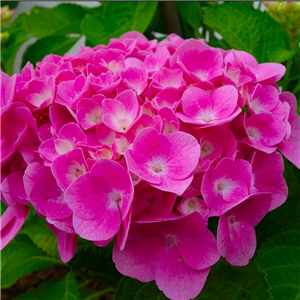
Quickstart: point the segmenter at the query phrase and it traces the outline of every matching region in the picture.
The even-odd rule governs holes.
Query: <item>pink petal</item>
[[[74,214],[73,217],[73,225],[76,232],[79,236],[85,239],[93,241],[100,241],[107,240],[115,236],[115,234],[119,231],[121,223],[120,216],[118,210],[107,209],[104,214],[102,214],[99,218],[91,219],[83,219]]]
[[[155,273],[155,280],[158,287],[168,298],[175,299],[190,299],[196,297],[201,291],[206,281],[210,268],[205,269],[201,270],[196,270],[191,268],[186,265],[183,258],[176,247],[172,247],[167,251],[160,261],[156,268]]]
[[[230,219],[225,215],[220,217],[217,234],[218,249],[221,256],[225,257],[227,261],[231,264],[235,266],[243,266],[248,264],[250,259],[252,258],[255,252],[256,246],[256,237],[255,232],[253,228],[249,223],[243,222],[237,222],[231,223]]]
[[[10,208],[8,207],[5,211],[0,218],[1,222],[0,221],[1,227],[1,243],[0,250],[1,250],[11,241],[12,241],[17,234],[21,229],[30,211],[30,207],[29,206],[25,206],[26,208],[23,215],[19,218],[15,216]]]

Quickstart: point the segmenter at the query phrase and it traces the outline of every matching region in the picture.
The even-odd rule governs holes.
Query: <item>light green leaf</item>
[[[67,52],[71,49],[74,44],[79,40],[79,37],[74,37],[54,36],[50,36],[48,37],[42,38],[38,40],[33,44],[30,45],[26,50],[23,57],[22,67],[29,61],[34,65],[38,62],[42,60],[46,55],[51,54],[55,54],[63,56]]]
[[[271,288],[270,292],[272,295],[274,300],[290,300],[299,299],[300,295],[300,217],[291,223],[279,233],[275,235],[264,244],[258,254],[256,261],[260,268],[266,272],[266,279],[269,283]]]
[[[28,235],[37,247],[43,250],[48,254],[53,257],[59,259],[60,259],[57,248],[57,239],[53,234],[48,228],[46,224],[45,218],[40,217],[35,214],[28,222],[26,222],[21,231],[21,233]]]
[[[79,300],[79,295],[77,290],[77,286],[72,272],[70,272],[65,276],[58,280],[50,280],[43,283],[36,289],[32,291],[27,292],[16,297],[15,300],[73,300]]]
[[[53,35],[64,35],[72,33],[81,33],[80,24],[85,15],[86,11],[83,7],[75,4],[67,3],[62,3],[57,6],[53,8],[48,8],[37,6],[33,7],[29,13],[24,20],[24,26],[26,31],[37,37],[45,37]]]
[[[119,2],[113,1],[107,3],[103,15],[87,15],[82,22],[82,31],[88,40],[95,45],[100,44],[108,44],[110,38],[117,38],[129,31],[135,30],[143,33],[147,28],[151,21],[152,17],[153,17],[157,6],[157,2],[151,2],[127,1]]]
[[[114,296],[114,300],[163,300],[167,299],[161,291],[159,291],[154,281],[148,283],[144,283],[132,278],[124,276],[121,280],[116,291]]]
[[[6,288],[10,286],[18,280],[22,276],[31,272],[43,269],[51,266],[56,263],[60,263],[61,261],[48,256],[45,252],[35,246],[28,236],[23,234],[20,234],[15,237],[15,239],[8,244],[1,252],[1,284],[2,288]]]
[[[204,23],[221,34],[231,47],[240,50],[246,51],[255,56],[259,63],[270,61],[281,62],[294,55],[294,51],[289,51],[290,43],[290,39],[283,26],[272,19],[266,12],[262,12],[251,7],[242,2],[225,2],[225,3],[205,9]]]

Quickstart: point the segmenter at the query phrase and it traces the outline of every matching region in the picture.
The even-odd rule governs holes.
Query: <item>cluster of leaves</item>
[[[62,3],[51,9],[38,6],[33,7],[29,14],[22,13],[4,29],[9,32],[9,40],[2,46],[1,63],[2,70],[9,74],[13,73],[16,55],[25,42],[34,39],[24,52],[22,66],[28,61],[34,64],[50,53],[62,55],[71,49],[83,35],[86,39],[86,45],[108,44],[110,38],[117,37],[133,29],[143,33],[149,38],[154,38],[154,33],[168,34],[176,22],[181,26],[174,28],[185,38],[204,38],[212,46],[227,49],[233,48],[251,53],[260,63],[269,61],[284,63],[287,68],[287,73],[280,83],[284,90],[290,90],[300,101],[300,79],[299,72],[300,60],[299,41],[292,41],[282,24],[277,23],[265,12],[253,8],[253,3],[227,2],[220,4],[205,2],[172,2],[168,4],[155,2],[103,2],[98,7],[90,8],[68,3]],[[208,299],[217,300],[226,299],[293,300],[300,296],[300,259],[299,255],[300,241],[300,171],[286,162],[285,175],[289,188],[289,196],[285,204],[268,214],[256,228],[257,236],[257,252],[252,262],[244,267],[232,267],[222,259],[213,267],[203,290],[197,299]],[[19,295],[16,300],[37,299],[91,300],[114,290],[114,300],[142,300],[166,299],[153,282],[145,284],[133,279],[121,276],[116,270],[111,260],[111,245],[100,249],[91,242],[80,240],[75,257],[67,265],[70,271],[62,278],[44,282],[35,290]],[[2,288],[8,288],[24,275],[57,264],[63,264],[59,258],[56,239],[48,229],[44,219],[38,217],[32,212],[20,233],[1,253]],[[94,291],[88,288],[93,281],[103,282],[104,290]],[[172,9],[178,12],[178,18],[170,24],[166,16]],[[215,224],[209,224],[213,230]],[[222,36],[217,37],[216,32]]]

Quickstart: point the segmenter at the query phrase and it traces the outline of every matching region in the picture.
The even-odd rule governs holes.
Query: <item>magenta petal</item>
[[[16,75],[14,75],[10,77],[5,73],[1,71],[1,107],[3,107],[8,104],[9,104],[14,101],[13,100],[15,91],[16,78]]]
[[[24,215],[23,215],[19,218],[15,216],[10,208],[8,207],[3,214],[0,219],[1,220],[0,225],[1,223],[1,243],[0,250],[1,250],[11,241],[12,241],[17,234],[21,229],[30,211],[30,207],[29,206],[25,206],[25,210]]]
[[[79,236],[87,240],[96,241],[100,241],[107,240],[115,236],[115,234],[119,231],[121,223],[118,210],[107,210],[104,215],[96,219],[85,220],[80,218],[74,214],[73,217],[73,225],[76,232]]]
[[[50,167],[40,167],[37,172],[35,183],[32,188],[29,199],[36,210],[41,214],[52,219],[63,219],[68,217],[73,213],[70,209],[64,199],[64,194],[61,188],[58,186],[56,181],[52,174]]]
[[[286,69],[284,65],[277,63],[261,63],[263,64],[259,64],[255,71],[256,78],[258,82],[273,83],[280,80],[282,78],[285,73]]]
[[[184,132],[177,132],[166,135],[171,145],[168,162],[168,177],[175,179],[181,179],[186,177],[190,175],[195,168],[198,162],[200,155],[200,147],[197,141],[193,136],[188,134]]]
[[[163,191],[174,193],[180,195],[182,195],[186,190],[191,183],[193,179],[193,176],[191,175],[186,178],[182,179],[173,179],[170,177],[162,177],[161,179],[161,183],[156,185],[157,184],[153,184],[151,185]]]
[[[226,85],[219,88],[218,88],[211,93],[211,97],[213,101],[213,105],[214,105],[213,109],[215,113],[217,119],[221,120],[226,118],[230,116],[234,111],[237,106],[238,96],[238,94],[237,89],[230,85]]]
[[[86,173],[88,168],[86,163],[82,149],[77,148],[65,154],[58,156],[53,162],[51,166],[52,171],[54,176],[59,184],[65,189],[76,179],[83,174]]]
[[[291,125],[291,134],[289,138],[288,139],[284,139],[278,146],[278,148],[285,157],[290,161],[298,168],[300,169],[300,117],[296,114],[295,117]]]
[[[246,143],[255,148],[262,151],[267,153],[271,153],[275,151],[276,145],[280,143],[283,139],[286,133],[286,127],[283,121],[276,119],[275,116],[268,112],[262,112],[264,113],[257,114],[252,116],[246,120],[245,125],[248,135],[248,139],[243,139]]]
[[[22,142],[31,146],[36,144],[38,134],[36,122],[28,108],[24,106],[24,104],[20,102],[14,102],[2,108],[1,113],[1,123],[6,125],[1,127],[1,165],[5,164],[11,157],[15,150],[17,150],[20,146]]]
[[[21,172],[13,172],[2,181],[1,186],[1,190],[5,201],[12,211],[16,217],[20,218],[24,215],[27,210],[26,204],[30,202],[26,201],[27,198],[24,187],[23,180],[23,173]]]
[[[203,90],[199,88],[191,87],[184,92],[182,98],[182,103],[183,111],[185,115],[191,118],[197,118],[200,113],[202,108],[207,107],[211,103],[211,99],[208,93]]]
[[[58,243],[57,246],[61,260],[65,263],[69,262],[73,257],[76,251],[77,245],[77,235],[75,234],[65,232],[60,230],[53,225],[51,224],[46,224],[49,228],[58,239]]]
[[[220,217],[217,234],[218,249],[221,256],[225,257],[227,261],[231,264],[235,266],[243,266],[248,264],[250,259],[253,257],[256,247],[256,236],[254,231],[253,226],[246,222],[237,222],[231,223],[230,218],[226,214]]]
[[[66,263],[72,259],[76,251],[77,245],[77,235],[71,234],[65,232],[61,232],[61,233],[58,238],[58,248],[61,260],[65,263]]]
[[[128,167],[130,171],[131,171],[139,177],[145,180],[151,184],[160,184],[161,182],[161,178],[155,174],[151,174],[146,166],[142,165],[140,161],[135,158],[132,153],[132,150],[128,150],[125,152],[125,156]]]
[[[216,241],[212,233],[207,229],[207,225],[205,220],[197,211],[189,215],[162,223],[160,227],[161,227],[162,232],[166,232],[165,237],[166,244],[168,240],[168,236],[175,236],[176,243],[169,245],[166,249],[177,246],[186,264],[190,267],[198,270],[207,268],[216,263],[219,258]]]
[[[176,194],[168,193],[162,191],[151,186],[147,184],[143,184],[145,185],[138,186],[135,190],[134,198],[132,207],[133,209],[133,219],[152,219],[156,217],[162,217],[168,215],[172,210],[175,203],[176,198]]]
[[[118,247],[114,246],[113,251],[113,260],[115,264],[118,271],[124,275],[132,277],[137,279],[143,282],[147,282],[151,281],[155,279],[155,268],[160,258],[163,254],[164,250],[164,243],[159,242],[155,241],[159,238],[152,237],[145,240],[141,239],[137,239],[127,240],[126,247],[121,251]]]
[[[25,192],[27,196],[28,199],[36,181],[36,178],[38,170],[43,166],[41,163],[35,162],[28,165],[24,173],[23,179]]]
[[[273,210],[282,205],[286,201],[288,194],[288,187],[286,182],[284,178],[282,177],[275,183],[271,184],[259,182],[255,182],[255,186],[259,192],[264,192],[273,194],[272,195],[272,200],[270,205],[269,210]]]
[[[195,297],[199,294],[203,287],[206,281],[210,268],[205,269],[201,270],[196,270],[191,268],[187,266],[179,252],[176,247],[171,247],[173,248],[168,249],[160,261],[156,268],[155,273],[155,280],[158,287],[168,298],[176,300],[185,300],[190,299]]]
[[[133,194],[133,187],[131,182],[129,173],[120,165],[116,162],[106,159],[99,159],[93,166],[90,172],[79,177],[67,188],[65,198],[69,206],[78,217],[86,220],[102,218],[106,213],[110,215],[114,212],[117,212],[120,218],[124,219],[129,211]]]
[[[123,250],[126,244],[126,243],[128,236],[131,223],[131,218],[132,212],[131,208],[129,212],[126,216],[124,220],[122,220],[121,226],[119,231],[116,236],[116,246],[118,246],[120,250]]]

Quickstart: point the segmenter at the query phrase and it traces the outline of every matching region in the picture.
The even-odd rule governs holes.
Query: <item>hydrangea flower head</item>
[[[187,300],[195,297],[201,292],[210,270],[222,255],[233,266],[246,265],[255,253],[256,243],[255,227],[270,210],[274,210],[287,200],[288,190],[283,174],[284,170],[283,156],[300,169],[300,119],[297,113],[297,102],[295,96],[288,92],[281,93],[276,83],[285,74],[285,67],[277,63],[258,63],[252,55],[243,51],[218,49],[208,45],[202,40],[185,40],[173,33],[160,42],[156,40],[150,41],[140,33],[132,31],[112,41],[106,46],[84,47],[75,55],[48,55],[34,67],[28,62],[20,73],[10,76],[1,72],[1,198],[8,207],[1,217],[1,248],[5,247],[21,229],[30,211],[29,203],[58,239],[58,250],[63,263],[71,260],[76,251],[78,237],[91,241],[99,248],[113,242],[113,261],[120,272],[144,282],[155,280],[158,287],[168,298],[175,300]],[[207,226],[212,217],[218,219],[216,238]]]

